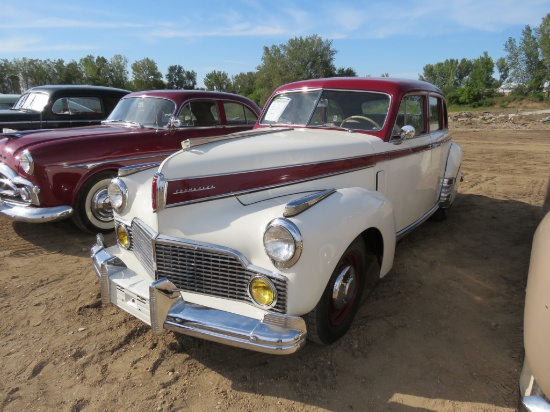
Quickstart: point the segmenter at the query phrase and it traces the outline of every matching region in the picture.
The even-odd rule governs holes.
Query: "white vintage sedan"
[[[100,235],[92,251],[93,266],[100,280],[102,301],[114,304],[147,323],[156,335],[168,330],[252,350],[276,354],[291,354],[303,346],[307,338],[321,344],[330,344],[344,335],[351,325],[365,291],[391,270],[397,240],[432,216],[440,220],[447,217],[461,179],[461,147],[452,141],[448,130],[446,100],[439,89],[426,82],[386,78],[332,78],[297,82],[278,88],[269,99],[253,131],[215,138],[182,142],[183,149],[159,164],[123,167],[108,189],[115,216],[117,244],[107,248]]]

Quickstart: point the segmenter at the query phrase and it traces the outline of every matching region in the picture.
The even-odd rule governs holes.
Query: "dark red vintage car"
[[[107,194],[107,186],[120,167],[151,162],[158,162],[182,147],[182,142],[188,139],[205,138],[249,130],[254,126],[261,109],[252,101],[242,96],[222,92],[165,90],[161,91],[146,91],[129,94],[120,101],[111,114],[101,125],[66,129],[29,131],[0,134],[0,214],[16,220],[30,222],[45,222],[59,220],[71,217],[79,228],[88,232],[107,231],[114,229],[111,206]]]

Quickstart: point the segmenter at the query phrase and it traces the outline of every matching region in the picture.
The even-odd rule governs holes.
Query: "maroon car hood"
[[[36,130],[16,132],[0,134],[0,153],[5,156],[7,152],[14,153],[20,150],[29,148],[38,143],[44,143],[50,141],[73,139],[84,137],[92,137],[95,135],[114,135],[129,134],[142,129],[135,127],[125,127],[118,125],[98,125],[96,126],[89,126],[76,128],[72,128],[49,130]]]

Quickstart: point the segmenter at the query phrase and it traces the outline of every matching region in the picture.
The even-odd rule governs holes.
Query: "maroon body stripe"
[[[270,169],[265,169],[221,175],[204,176],[193,178],[170,180],[166,180],[166,207],[190,203],[265,189],[293,184],[303,181],[319,179],[331,175],[346,173],[365,168],[372,167],[378,162],[395,159],[428,150],[432,147],[432,143],[420,146],[393,151],[350,158],[307,164],[293,165]]]

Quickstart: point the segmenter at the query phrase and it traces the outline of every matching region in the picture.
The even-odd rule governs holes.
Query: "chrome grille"
[[[174,241],[161,236],[152,241],[155,236],[137,218],[132,222],[131,231],[133,250],[139,260],[147,269],[154,273],[152,244],[154,248],[156,270],[156,279],[166,278],[180,289],[186,291],[239,301],[253,302],[248,295],[247,288],[249,279],[257,274],[268,275],[248,269],[237,254],[225,249],[184,241]],[[271,310],[282,313],[286,313],[287,290],[286,280],[275,276],[268,276],[277,289],[277,303]]]
[[[132,245],[131,249],[150,275],[154,277],[153,248],[153,242],[154,234],[149,232],[141,221],[135,219],[132,223],[130,232]]]

